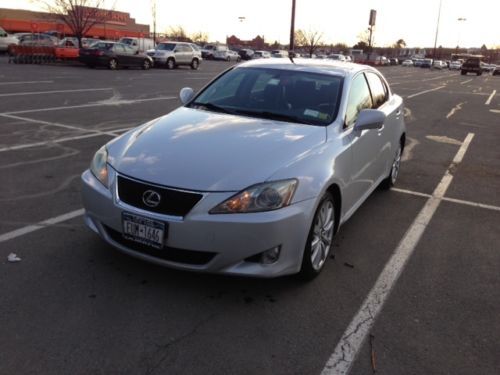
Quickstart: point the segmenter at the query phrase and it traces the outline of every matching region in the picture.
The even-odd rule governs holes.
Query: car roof
[[[346,76],[353,75],[360,71],[369,70],[376,72],[376,69],[369,66],[347,62],[338,62],[334,60],[330,60],[324,59],[320,60],[296,58],[292,60],[288,58],[279,58],[281,59],[261,60],[253,60],[240,64],[239,67],[244,67],[267,68],[294,71],[304,71],[314,73],[330,74],[344,77]]]

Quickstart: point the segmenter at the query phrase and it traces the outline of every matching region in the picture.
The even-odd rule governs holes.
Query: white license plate
[[[166,224],[162,222],[124,212],[122,214],[122,219],[123,237],[130,240],[159,249],[163,248],[164,240],[166,232]]]

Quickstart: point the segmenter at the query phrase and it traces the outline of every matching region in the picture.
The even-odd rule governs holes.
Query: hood
[[[182,107],[171,113],[123,135],[108,144],[109,163],[117,171],[128,176],[162,185],[190,190],[207,191],[239,191],[253,184],[263,182],[281,168],[302,157],[315,147],[326,141],[326,128],[315,126],[282,122],[223,114]]]

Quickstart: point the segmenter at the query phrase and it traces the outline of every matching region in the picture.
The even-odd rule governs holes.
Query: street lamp
[[[461,22],[465,22],[467,19],[463,17],[458,17],[457,20],[459,24],[458,36],[457,41],[457,54],[458,52],[460,42],[461,34],[461,29],[460,24]]]
[[[292,7],[291,22],[290,37],[289,50],[292,51],[294,50],[294,44],[295,24],[295,14],[296,4],[296,0],[292,0]]]
[[[440,0],[439,7],[437,23],[436,28],[435,40],[433,54],[433,59],[435,59],[436,55],[436,48],[437,44],[439,27],[441,11],[442,4],[442,0]]]

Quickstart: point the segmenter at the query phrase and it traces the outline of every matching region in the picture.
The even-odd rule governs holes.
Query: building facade
[[[74,36],[71,30],[66,24],[51,13],[39,12],[17,9],[10,9],[0,8],[0,26],[8,32],[13,33],[27,32],[38,33],[52,31],[56,31],[62,36]],[[99,18],[104,21],[93,26],[86,36],[104,39],[118,39],[125,36],[136,37],[150,37],[150,31],[149,25],[137,24],[134,18],[131,18],[129,13],[103,9],[99,11]]]

